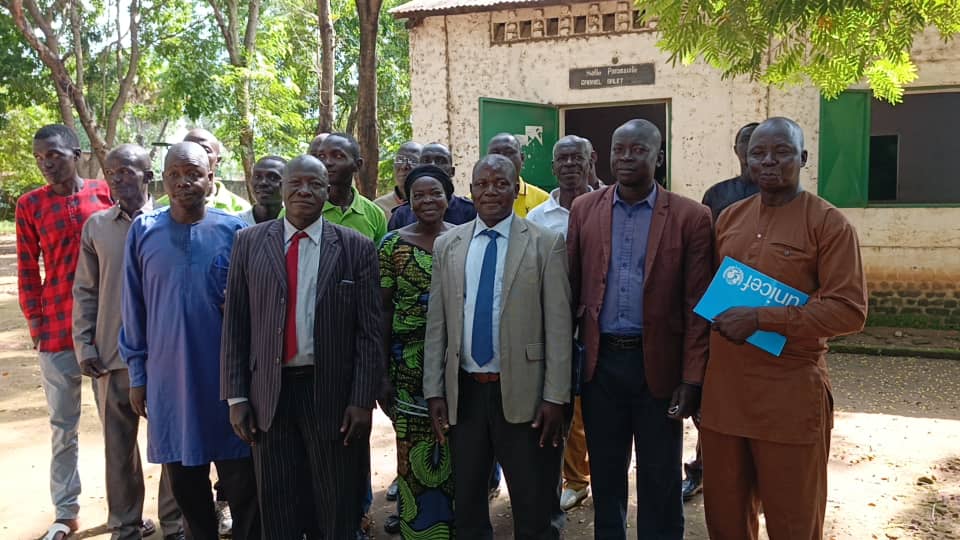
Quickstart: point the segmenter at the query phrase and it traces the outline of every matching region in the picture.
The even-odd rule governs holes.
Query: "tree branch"
[[[75,85],[79,91],[83,92],[84,82],[84,64],[83,45],[81,35],[81,24],[76,1],[71,1],[70,4],[69,14],[71,31],[73,39],[73,48],[75,57],[76,69]]]
[[[130,50],[126,74],[120,82],[117,96],[112,105],[107,119],[106,134],[106,144],[111,147],[114,143],[117,124],[128,99],[137,76],[141,52],[139,40],[140,20],[140,0],[130,0],[129,14]]]

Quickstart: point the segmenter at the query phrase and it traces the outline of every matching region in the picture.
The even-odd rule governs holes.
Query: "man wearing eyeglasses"
[[[384,211],[385,216],[389,220],[395,209],[406,202],[406,197],[403,190],[403,186],[408,173],[420,164],[420,155],[423,147],[415,141],[407,141],[400,146],[395,157],[393,167],[395,185],[392,191],[381,196],[373,201]]]

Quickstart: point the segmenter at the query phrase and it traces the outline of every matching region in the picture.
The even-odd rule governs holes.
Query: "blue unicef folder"
[[[776,280],[730,257],[725,257],[704,295],[692,311],[712,322],[716,316],[733,307],[762,307],[801,306],[806,304],[808,295]],[[763,331],[757,331],[747,339],[747,342],[775,356],[779,356],[786,342],[786,337],[778,333]]]

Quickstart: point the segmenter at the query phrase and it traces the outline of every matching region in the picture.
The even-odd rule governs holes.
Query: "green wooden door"
[[[481,156],[485,154],[488,142],[494,135],[505,132],[515,135],[521,144],[525,158],[522,174],[523,179],[548,191],[557,186],[552,171],[552,156],[553,146],[559,138],[559,110],[554,106],[489,98],[480,98],[479,109],[479,147]]]
[[[866,207],[868,200],[868,186],[870,151],[871,93],[863,91],[846,91],[831,100],[821,98],[818,182],[818,194],[838,207]]]

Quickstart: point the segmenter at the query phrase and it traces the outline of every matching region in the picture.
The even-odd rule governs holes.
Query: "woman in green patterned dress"
[[[414,223],[389,233],[382,240],[379,251],[385,329],[384,334],[388,360],[387,379],[381,403],[391,416],[397,436],[398,492],[401,537],[405,540],[440,540],[453,538],[453,474],[448,443],[440,444],[433,432],[422,390],[424,339],[432,266],[432,252],[435,239],[453,226],[442,221],[454,188],[450,178],[443,170],[433,166],[421,166],[408,173],[404,186],[412,210],[417,219]]]

